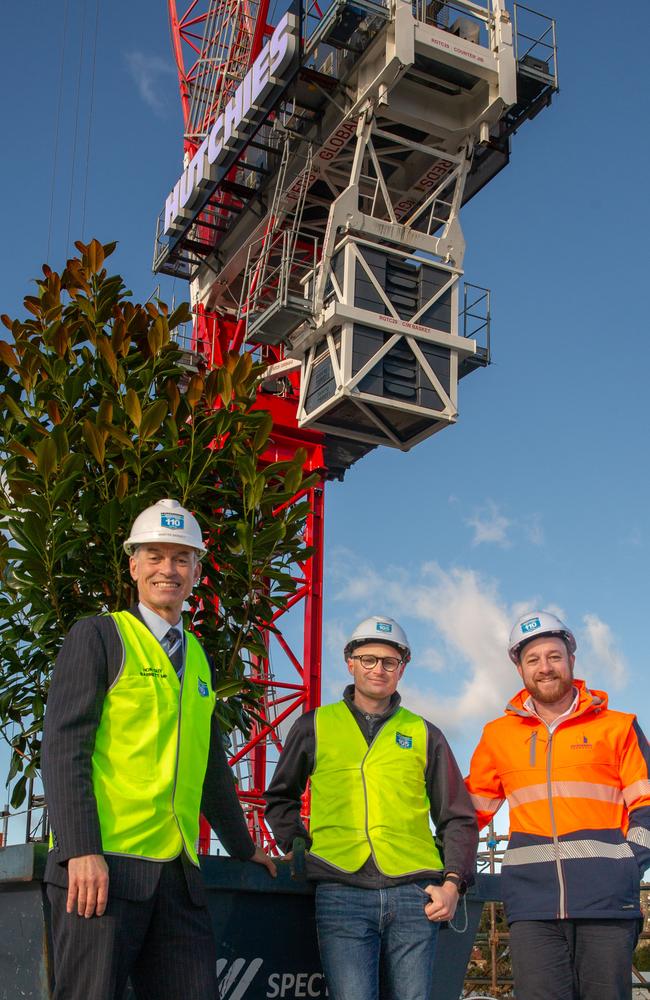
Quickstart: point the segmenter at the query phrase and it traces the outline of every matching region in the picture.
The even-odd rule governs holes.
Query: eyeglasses
[[[372,670],[379,662],[385,672],[394,672],[400,666],[403,661],[396,657],[379,657],[368,653],[363,655],[352,655],[351,658],[359,660],[363,669],[368,670]]]

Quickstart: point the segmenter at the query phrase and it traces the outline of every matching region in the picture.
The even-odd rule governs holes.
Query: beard
[[[526,686],[528,691],[536,702],[543,704],[554,704],[563,699],[573,688],[573,677],[556,676],[552,678],[545,679],[544,683],[540,683],[532,680]]]

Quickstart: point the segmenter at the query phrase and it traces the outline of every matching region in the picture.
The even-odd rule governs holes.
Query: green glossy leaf
[[[209,538],[209,555],[193,597],[197,632],[217,662],[221,695],[217,710],[226,725],[247,731],[261,691],[244,680],[254,658],[265,656],[264,624],[297,588],[290,574],[307,553],[301,534],[309,504],[286,505],[291,478],[300,483],[302,459],[260,467],[259,457],[272,433],[272,417],[259,408],[255,387],[261,368],[249,358],[230,353],[222,367],[190,378],[187,393],[177,389],[188,378],[179,365],[179,350],[169,342],[169,331],[190,318],[187,305],[170,313],[164,303],[134,304],[120,275],[107,276],[103,261],[113,247],[83,242],[60,275],[47,266],[37,286],[39,295],[28,300],[26,320],[6,320],[20,372],[4,363],[0,449],[5,458],[0,503],[0,646],[4,649],[0,685],[0,723],[15,725],[14,777],[27,778],[37,767],[41,746],[40,728],[50,673],[64,636],[78,617],[128,607],[134,595],[122,542],[137,513],[163,496],[174,496],[197,514]]]
[[[57,451],[55,442],[51,436],[40,440],[35,448],[36,460],[36,466],[40,474],[46,480],[48,481],[57,468]]]
[[[117,441],[121,446],[131,449],[134,447],[133,439],[128,435],[124,429],[116,425],[112,424],[110,425],[104,425],[110,437]]]
[[[139,429],[141,438],[145,440],[151,437],[160,427],[167,414],[168,408],[167,400],[157,400],[144,411]]]
[[[27,783],[29,779],[27,775],[22,775],[16,782],[12,790],[10,801],[10,803],[13,809],[19,809],[23,804],[26,797]]]
[[[191,322],[192,318],[192,314],[190,308],[189,303],[183,302],[173,311],[168,320],[168,325],[170,330],[174,330],[178,325]]]
[[[106,363],[114,378],[116,377],[118,365],[117,357],[115,353],[108,337],[103,336],[99,336],[97,340],[97,347],[100,354]]]
[[[223,700],[229,698],[234,695],[239,693],[244,688],[244,682],[241,680],[230,680],[217,681],[214,687],[215,693],[218,698]]]
[[[88,420],[84,420],[82,430],[84,440],[91,453],[99,465],[103,467],[105,456],[105,447],[102,433],[95,425]]]
[[[124,405],[126,412],[138,431],[142,420],[142,410],[140,400],[134,389],[130,387],[127,391],[125,396]]]

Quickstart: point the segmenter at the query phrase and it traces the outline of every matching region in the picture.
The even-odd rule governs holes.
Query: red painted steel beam
[[[275,680],[268,656],[258,662],[252,674],[265,692],[259,712],[261,721],[254,725],[249,739],[238,750],[230,762],[235,766],[248,759],[250,767],[249,786],[238,790],[248,817],[249,827],[258,841],[273,849],[276,845],[263,817],[263,797],[267,776],[269,744],[281,750],[280,725],[296,711],[315,708],[320,703],[321,673],[324,488],[322,480],[318,485],[298,492],[282,509],[307,498],[310,503],[305,532],[305,543],[313,549],[313,554],[299,564],[295,579],[297,589],[284,609],[274,614],[268,630],[269,643],[275,637],[286,660],[285,668],[296,680]],[[288,375],[291,395],[279,396],[260,390],[256,406],[272,413],[273,430],[263,457],[263,463],[292,460],[298,449],[305,449],[304,472],[325,478],[324,435],[297,427],[296,412],[300,376],[298,371]],[[192,89],[199,81],[207,7],[205,1],[191,0],[180,15],[175,0],[167,0],[173,51],[176,64],[185,131],[189,132]],[[192,346],[204,359],[209,368],[222,364],[227,350],[243,345],[244,324],[232,318],[212,314],[201,304],[197,309]],[[270,0],[261,0],[255,21],[248,62],[256,58],[272,28],[268,21]],[[303,616],[301,635],[302,651],[294,650],[282,629],[284,616],[302,606]],[[210,851],[210,830],[202,819],[199,848],[202,854]],[[263,346],[262,355],[267,362],[282,360],[282,348]],[[184,152],[193,155],[197,145],[185,139]],[[233,81],[223,78],[222,94],[233,86]],[[213,109],[206,108],[203,125],[208,123]],[[308,815],[308,797],[304,798],[303,813]],[[232,43],[236,47],[243,43],[240,36]]]

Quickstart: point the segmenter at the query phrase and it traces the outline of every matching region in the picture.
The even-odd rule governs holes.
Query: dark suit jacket
[[[120,669],[123,654],[121,640],[110,616],[96,616],[78,621],[65,639],[54,668],[45,718],[42,754],[42,774],[54,843],[48,857],[44,881],[67,888],[67,863],[70,858],[103,853],[100,824],[92,783],[92,757],[96,732],[101,716],[104,698]],[[217,722],[213,715],[208,763],[204,782],[201,810],[230,855],[248,861],[255,849],[247,829]],[[157,887],[163,862],[106,855],[109,871],[109,893],[128,899],[137,900],[149,898]],[[182,859],[190,894],[198,905],[205,899],[200,873],[183,852]],[[130,612],[143,621],[136,607]]]

